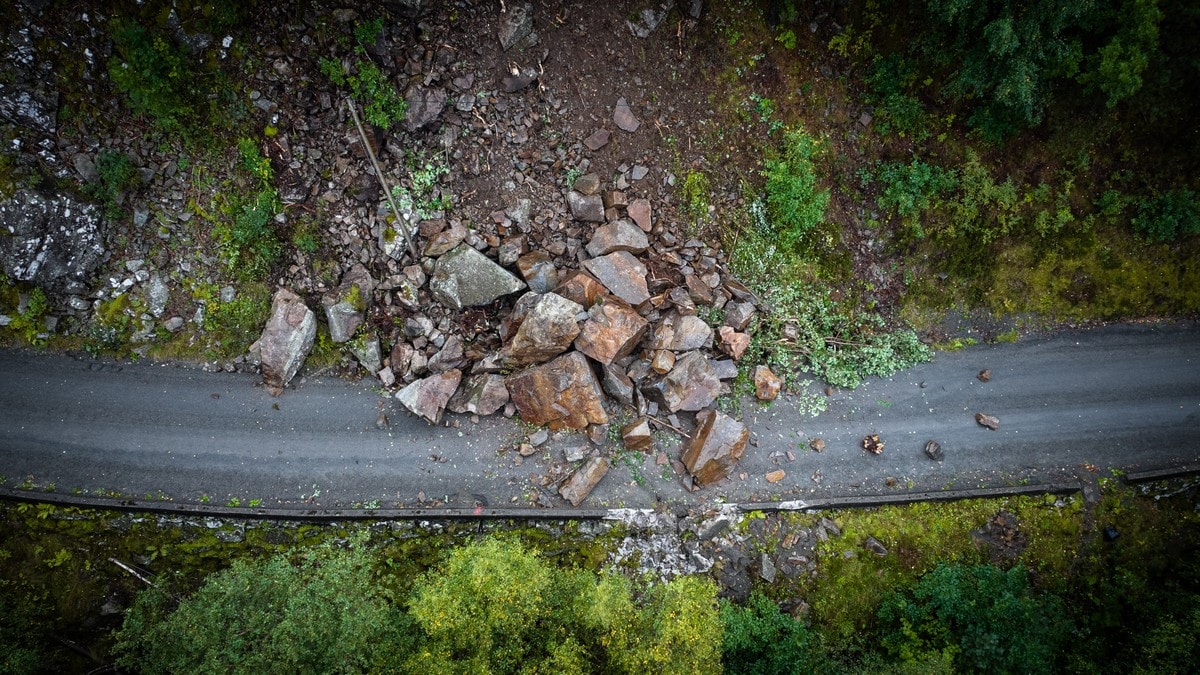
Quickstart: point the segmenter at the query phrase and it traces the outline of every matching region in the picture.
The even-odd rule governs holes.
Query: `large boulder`
[[[458,413],[471,413],[485,416],[493,414],[502,408],[509,400],[509,394],[501,375],[493,373],[482,373],[472,377],[453,397],[447,405],[448,410]]]
[[[710,405],[724,390],[721,381],[711,367],[709,360],[704,354],[698,351],[692,351],[677,359],[669,373],[656,383],[642,390],[644,395],[664,406],[671,412],[683,411],[697,411]]]
[[[429,284],[431,292],[438,301],[455,309],[486,305],[505,295],[522,290],[526,284],[485,256],[465,243],[437,259]]]
[[[458,387],[462,374],[460,370],[454,369],[446,372],[433,375],[413,382],[395,394],[397,400],[413,413],[434,424],[438,423],[445,408]]]
[[[316,333],[316,314],[308,308],[300,297],[288,289],[279,289],[273,299],[271,314],[260,338],[251,348],[251,352],[258,354],[262,370],[263,382],[276,397],[296,374],[312,348]]]
[[[563,498],[576,507],[581,504],[610,469],[610,463],[607,458],[598,456],[590,459],[575,472],[571,476],[562,486],[559,491]]]
[[[636,307],[650,298],[646,280],[647,269],[637,258],[627,251],[619,251],[588,260],[583,263],[585,269],[615,295],[631,305]]]
[[[513,368],[545,362],[567,350],[581,330],[577,317],[584,310],[581,305],[554,293],[542,294],[525,315],[506,350],[506,364]]]
[[[364,320],[366,310],[375,288],[375,282],[363,264],[356,264],[344,275],[338,287],[333,291],[322,296],[321,302],[329,325],[330,335],[333,342],[342,343],[350,340]]]
[[[511,399],[523,420],[529,424],[546,425],[553,429],[583,429],[589,424],[606,424],[609,418],[603,407],[603,394],[586,357],[578,352],[571,352],[548,363],[527,369],[509,377],[506,383]]]
[[[646,333],[649,325],[632,307],[618,300],[614,300],[593,305],[578,337],[575,341],[575,348],[604,365],[609,365],[615,360],[630,354],[636,347]]]
[[[718,411],[712,410],[703,410],[696,416],[697,426],[682,456],[682,463],[699,485],[711,484],[728,476],[734,466],[743,456],[749,437],[749,431],[744,424]]]
[[[33,283],[52,293],[79,295],[87,293],[91,275],[106,256],[105,240],[106,224],[97,208],[66,195],[46,197],[32,191],[20,190],[10,199],[0,203],[0,268],[13,280]]]
[[[711,348],[714,335],[712,328],[698,316],[675,313],[671,313],[656,327],[652,348],[662,350],[685,351]]]

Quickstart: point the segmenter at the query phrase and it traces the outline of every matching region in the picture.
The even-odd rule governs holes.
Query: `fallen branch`
[[[109,557],[108,560],[141,581],[149,586],[157,588],[156,584],[128,565],[114,558]]]
[[[367,153],[396,221],[397,226],[407,243],[414,262],[419,262],[419,256],[410,232],[394,201],[389,187],[386,181],[373,149],[367,138],[353,101],[347,98],[346,103]]]
[[[651,416],[647,416],[650,421],[656,424],[674,431],[685,439],[689,439],[692,437],[682,430],[675,426],[657,417]]]

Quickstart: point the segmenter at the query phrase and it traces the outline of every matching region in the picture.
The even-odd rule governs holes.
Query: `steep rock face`
[[[578,352],[571,352],[545,364],[529,368],[509,377],[506,383],[511,399],[523,420],[533,425],[547,425],[553,429],[584,429],[589,424],[607,424],[608,417],[602,405],[603,393],[585,356]]]
[[[279,289],[273,299],[271,314],[260,338],[251,348],[251,352],[257,351],[261,360],[263,381],[274,395],[279,395],[298,371],[312,348],[316,333],[316,316],[295,293],[287,289]]]
[[[438,301],[455,309],[486,305],[503,296],[524,289],[525,284],[493,261],[466,244],[462,244],[438,259],[429,283],[431,292]]]
[[[744,454],[749,438],[749,430],[740,422],[718,411],[705,410],[697,414],[697,426],[683,455],[682,463],[699,485],[711,484],[728,476],[734,466]]]
[[[81,295],[87,292],[90,277],[106,256],[105,237],[107,227],[98,210],[93,206],[64,195],[45,197],[31,191],[22,190],[15,193],[12,198],[0,204],[0,266],[5,274],[15,280],[34,283],[50,292]]]

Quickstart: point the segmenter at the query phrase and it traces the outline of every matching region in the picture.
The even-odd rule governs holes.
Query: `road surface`
[[[449,416],[450,426],[434,427],[410,415],[364,380],[355,384],[331,377],[296,382],[279,398],[272,397],[250,374],[206,373],[192,365],[100,361],[20,350],[0,350],[0,488],[224,505],[232,501],[281,508],[409,507],[439,502],[462,507],[480,501],[497,508],[529,505],[531,497],[552,495],[553,488],[541,485],[567,449],[586,445],[586,438],[572,434],[555,435],[533,456],[521,458],[514,448],[526,432],[512,419]],[[714,501],[752,502],[1046,483],[1097,469],[1150,470],[1197,463],[1200,454],[1200,328],[1191,323],[1114,326],[938,354],[932,362],[848,391],[834,391],[826,411],[813,418],[792,398],[766,406],[747,400],[741,410],[754,438],[734,477],[689,494],[670,467],[655,460],[679,456],[679,438],[664,430],[652,455],[624,454],[586,503],[587,507],[653,507],[659,501],[690,506]],[[861,449],[862,437],[878,433],[887,447],[878,457]],[[929,439],[941,442],[945,460],[932,462],[921,450]],[[999,417],[1001,427],[993,432],[975,423],[976,411]],[[822,453],[811,452],[808,442],[818,436],[826,442]],[[781,468],[786,477],[772,485],[764,476]],[[986,384],[975,377],[985,367],[993,373]],[[387,428],[376,427],[380,411],[390,419]]]

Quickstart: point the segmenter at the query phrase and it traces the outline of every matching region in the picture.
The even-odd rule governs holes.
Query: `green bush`
[[[336,86],[348,86],[351,98],[362,107],[365,120],[382,129],[389,129],[404,119],[407,111],[407,103],[376,64],[368,58],[355,59],[349,69],[338,60],[326,58],[320,58],[320,69]]]
[[[866,81],[869,91],[868,100],[875,106],[873,124],[883,134],[894,133],[902,137],[910,137],[916,142],[922,142],[929,136],[928,117],[921,102],[908,92],[916,80],[916,71],[912,64],[898,55],[877,56]]]
[[[1055,658],[1068,631],[1069,624],[1056,597],[1040,597],[1032,591],[1025,568],[1018,566],[1006,571],[991,565],[940,565],[920,580],[911,594],[897,593],[890,597],[879,610],[878,617],[886,627],[882,645],[893,655],[904,661],[926,661],[939,656],[952,658],[956,669],[961,672],[1016,673],[1055,673]]]
[[[86,187],[86,191],[104,205],[106,215],[111,219],[119,217],[121,210],[118,203],[122,195],[137,184],[139,180],[137,171],[129,157],[121,152],[104,149],[97,155],[95,166],[97,174],[97,180]]]
[[[777,604],[757,591],[753,591],[745,607],[739,607],[725,600],[721,602],[720,616],[723,627],[722,657],[726,672],[730,675],[785,675],[816,672],[809,650],[810,635],[805,626],[780,610]]]
[[[909,231],[919,238],[925,234],[921,221],[922,214],[930,208],[938,198],[954,190],[958,182],[956,172],[923,162],[915,157],[910,164],[891,162],[882,165],[875,178],[884,185],[878,200],[879,207],[894,212],[909,225]]]
[[[201,121],[201,103],[204,93],[204,81],[184,48],[169,37],[149,30],[131,20],[116,19],[111,24],[114,52],[108,63],[109,79],[120,90],[126,94],[133,112],[148,117],[162,130],[175,133],[186,133]]]
[[[1154,242],[1168,242],[1175,241],[1183,237],[1200,233],[1200,193],[1189,190],[1176,190],[1141,200],[1133,221],[1134,228],[1141,235]]]
[[[340,673],[373,672],[391,669],[406,650],[405,615],[387,601],[372,572],[373,558],[362,548],[353,544],[349,550],[325,546],[311,550],[295,564],[284,555],[253,561],[237,560],[231,567],[208,578],[200,589],[179,601],[164,589],[151,588],[138,595],[117,635],[118,665],[144,673]]]
[[[785,131],[782,148],[777,156],[767,160],[763,174],[766,179],[766,203],[776,233],[784,247],[803,253],[811,252],[815,245],[814,236],[824,220],[830,199],[830,191],[819,189],[814,160],[820,151],[820,143],[800,129]]]

